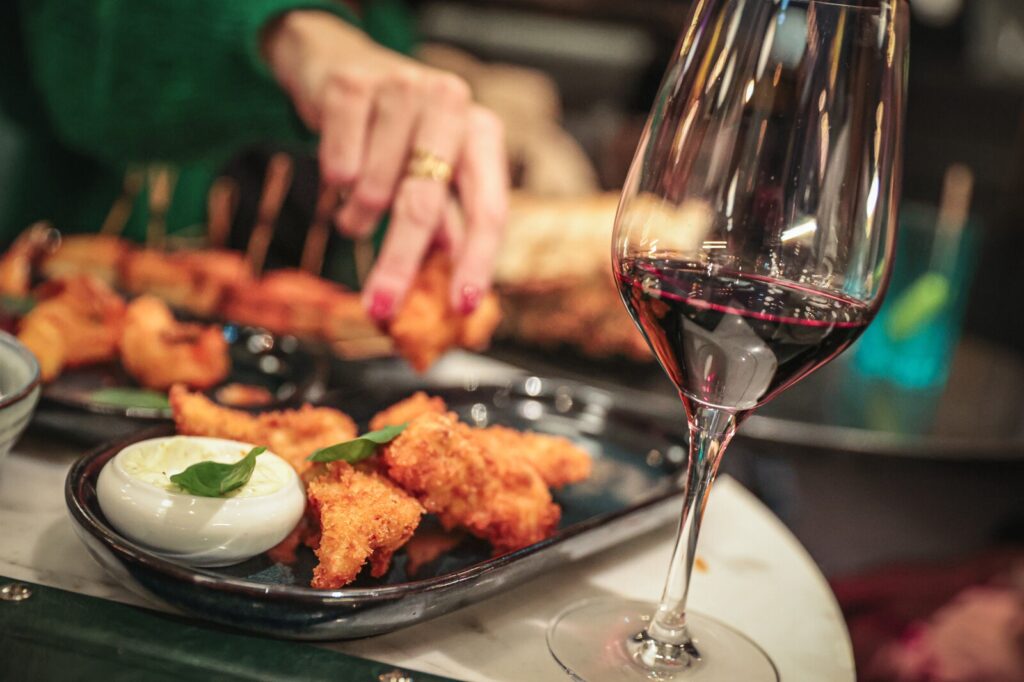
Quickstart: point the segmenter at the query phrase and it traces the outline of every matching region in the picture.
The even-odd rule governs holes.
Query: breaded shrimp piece
[[[54,379],[64,367],[73,367],[111,361],[116,357],[125,313],[125,302],[100,280],[90,276],[78,277],[45,283],[35,290],[40,301],[20,322],[18,336],[40,361],[44,380]]]
[[[447,257],[436,253],[428,259],[414,281],[400,309],[388,327],[388,331],[401,355],[419,372],[425,371],[446,351],[455,347],[463,347],[473,350],[483,350],[489,343],[492,335],[500,320],[500,306],[494,293],[490,292],[473,312],[466,316],[452,310],[450,303],[451,266]]]
[[[557,488],[586,479],[591,474],[592,464],[590,454],[566,438],[532,432],[523,432],[502,426],[492,426],[484,429],[473,429],[472,438],[484,448],[493,452],[505,454],[520,458],[534,468],[540,475],[548,486]]]
[[[498,455],[505,454],[522,459],[535,468],[548,486],[557,488],[586,479],[590,474],[593,465],[589,454],[566,438],[532,432],[523,432],[502,426],[470,430],[471,437],[483,447]],[[443,414],[447,412],[447,407],[443,399],[420,391],[374,415],[370,423],[371,430],[407,423],[424,414]]]
[[[408,576],[415,577],[424,566],[434,561],[447,552],[455,548],[466,538],[466,534],[461,530],[447,531],[440,528],[429,528],[425,526],[420,526],[404,548],[406,559],[405,569]]]
[[[57,322],[46,316],[36,316],[31,318],[26,317],[21,323],[17,337],[22,344],[34,355],[40,367],[40,374],[43,382],[50,382],[59,376],[65,365],[67,358],[67,348],[65,336]]]
[[[455,414],[424,414],[412,420],[403,432],[384,449],[383,462],[389,477],[418,498],[429,512],[436,514],[446,529],[461,527],[493,544],[496,555],[539,542],[554,532],[560,517],[560,508],[553,502],[549,491],[540,475],[530,466],[517,458],[494,453],[480,446],[473,438],[470,427],[458,422]]]
[[[377,413],[370,422],[370,429],[375,431],[390,426],[398,426],[409,422],[421,415],[430,413],[435,414],[446,414],[447,406],[442,398],[428,395],[422,391],[418,391],[409,397]]]
[[[189,392],[184,386],[176,385],[170,390],[169,398],[178,432],[182,434],[226,438],[263,445],[284,458],[301,474],[312,466],[306,458],[317,449],[355,438],[358,434],[354,421],[341,411],[330,408],[305,405],[300,409],[266,412],[256,415],[243,411],[219,406],[203,394]]]
[[[121,359],[125,370],[143,386],[162,391],[179,383],[195,389],[207,389],[223,381],[231,370],[228,346],[219,325],[203,325],[178,322],[169,308],[162,300],[150,295],[143,295],[131,302],[128,307],[120,343]]]
[[[379,474],[360,471],[343,462],[334,462],[328,468],[327,473],[312,480],[307,489],[311,512],[320,518],[320,540],[315,552],[320,562],[315,568],[311,585],[316,588],[331,589],[342,587],[356,578],[366,561],[370,562],[372,575],[378,578],[387,572],[393,554],[412,537],[424,512],[422,505],[392,482]]]

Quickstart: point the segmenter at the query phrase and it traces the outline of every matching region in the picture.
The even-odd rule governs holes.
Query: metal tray
[[[266,555],[224,569],[199,569],[163,559],[123,538],[106,522],[98,506],[95,485],[104,463],[129,443],[171,432],[165,425],[95,449],[73,465],[66,480],[65,495],[75,531],[93,555],[117,580],[148,598],[195,617],[259,633],[297,639],[349,639],[384,633],[447,613],[653,529],[677,518],[680,506],[678,472],[685,456],[682,431],[671,432],[633,411],[620,408],[606,392],[581,385],[532,377],[505,385],[423,386],[441,397],[470,424],[501,424],[571,437],[591,452],[596,461],[592,478],[554,493],[564,512],[558,532],[547,540],[495,558],[487,544],[470,539],[423,567],[417,577],[406,576],[404,551],[397,552],[388,574],[376,580],[364,572],[353,584],[338,590],[318,590],[308,587],[314,557],[307,549],[296,565],[274,564]],[[327,402],[348,412],[362,425],[379,409],[408,395],[416,386],[390,385],[334,393]]]

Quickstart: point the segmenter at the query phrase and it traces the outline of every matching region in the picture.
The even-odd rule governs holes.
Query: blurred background
[[[1021,579],[1024,501],[1024,325],[1017,313],[1024,296],[1024,229],[1024,3],[1016,0],[914,0],[899,253],[886,308],[856,347],[745,422],[722,467],[757,494],[799,538],[832,583],[849,622],[861,675],[868,679],[873,654],[972,586]],[[678,424],[683,418],[673,390],[632,325],[610,280],[608,249],[616,201],[652,99],[690,7],[684,0],[409,0],[401,10],[419,58],[464,76],[479,100],[505,118],[516,194],[496,281],[506,318],[489,355],[542,375],[568,377],[617,390],[660,419]],[[296,155],[294,176],[268,256],[270,267],[298,265],[320,185],[314,159]],[[221,171],[241,189],[225,243],[243,250],[250,240],[272,147],[241,152]],[[349,259],[331,256],[338,239],[332,235],[323,272],[342,281],[352,273]],[[334,367],[334,382],[345,382],[373,365],[353,358]]]

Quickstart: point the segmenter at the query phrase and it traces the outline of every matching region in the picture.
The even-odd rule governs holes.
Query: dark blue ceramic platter
[[[547,540],[496,558],[487,543],[467,539],[409,577],[403,550],[398,552],[387,575],[375,580],[365,571],[355,582],[339,590],[318,590],[308,587],[315,558],[304,548],[296,565],[277,564],[264,555],[235,566],[202,570],[164,559],[122,537],[107,523],[98,505],[95,486],[102,466],[128,443],[170,433],[170,427],[157,427],[96,449],[79,460],[70,470],[64,490],[74,528],[94,558],[119,581],[143,596],[191,616],[255,632],[296,639],[349,639],[384,633],[450,612],[674,520],[679,512],[678,470],[685,458],[682,433],[670,433],[634,408],[618,405],[611,394],[586,386],[532,377],[501,386],[416,386],[367,388],[331,394],[324,403],[343,409],[364,426],[373,413],[421,388],[440,396],[469,424],[500,424],[570,437],[593,454],[595,464],[592,478],[554,493],[564,512],[558,532]]]

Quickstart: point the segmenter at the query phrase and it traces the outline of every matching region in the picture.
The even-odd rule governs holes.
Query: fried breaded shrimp
[[[522,459],[536,470],[548,486],[557,488],[586,479],[591,474],[592,462],[589,454],[566,438],[532,432],[523,432],[502,426],[493,426],[486,428],[472,430],[472,438],[484,448],[493,452],[504,453]]]
[[[41,222],[35,224],[18,236],[5,253],[0,256],[0,295],[13,296],[26,296],[31,290],[33,270],[37,262],[59,243],[59,234],[47,223]]]
[[[356,426],[352,419],[342,412],[333,408],[305,406],[299,409],[267,412],[256,415],[243,411],[219,406],[204,395],[190,392],[182,385],[171,387],[169,398],[178,432],[182,434],[225,438],[264,445],[285,459],[301,474],[313,464],[305,459],[317,449],[355,438],[358,434]]]
[[[42,381],[49,382],[59,376],[66,363],[67,353],[65,336],[58,322],[47,315],[23,318],[17,336],[20,342],[33,353],[40,367],[40,374]]]
[[[490,292],[473,312],[466,317],[452,310],[449,300],[451,266],[447,257],[436,253],[428,259],[415,280],[398,312],[388,327],[388,333],[394,340],[399,353],[418,371],[424,372],[446,351],[456,346],[481,351],[489,344],[491,336],[500,320],[500,306],[494,293]]]
[[[42,262],[41,267],[42,274],[48,279],[57,279],[89,275],[99,279],[108,285],[113,286],[119,281],[120,268],[123,260],[130,253],[132,248],[128,242],[113,235],[89,234],[85,235],[67,235],[62,238],[59,248]]]
[[[128,307],[120,343],[121,359],[125,370],[143,386],[161,391],[180,383],[192,388],[205,389],[222,382],[230,371],[230,360],[227,343],[220,327],[178,322],[166,304],[155,296],[145,295],[134,300]]]
[[[43,370],[43,377],[46,381],[54,379],[64,367],[73,367],[110,361],[115,359],[125,314],[125,302],[103,282],[91,276],[81,276],[45,283],[35,290],[40,302],[20,321],[18,337],[36,356]]]
[[[392,555],[411,538],[425,510],[418,501],[380,474],[362,472],[343,462],[334,462],[328,468],[327,473],[312,480],[307,489],[310,508],[320,519],[320,540],[315,552],[320,562],[315,568],[312,587],[324,589],[339,588],[355,579],[365,562],[370,560],[372,576],[379,577],[387,573]]]
[[[474,535],[489,540],[498,554],[527,546],[547,537],[557,528],[561,509],[553,502],[549,491],[540,475],[530,466],[517,458],[494,453],[480,446],[472,437],[471,428],[458,422],[455,414],[426,414],[412,420],[403,432],[384,449],[383,460],[389,477],[419,499],[427,510],[437,515],[445,528],[463,527]]]
[[[251,282],[252,276],[248,266],[241,254],[233,251],[221,250],[186,251],[166,252],[150,249],[132,252],[124,259],[121,271],[121,281],[126,290],[135,294],[152,294],[176,308],[205,316],[212,316],[218,311],[231,289],[245,287]]]
[[[434,561],[447,552],[460,544],[467,537],[463,531],[448,531],[438,528],[426,528],[421,526],[405,546],[406,561],[405,568],[407,575],[411,577],[416,576],[424,566]]]
[[[469,431],[470,437],[483,447],[497,454],[506,454],[522,459],[536,469],[548,486],[557,488],[586,479],[590,475],[592,464],[589,454],[566,438],[532,432],[523,432],[503,426],[492,426],[487,428],[474,428]],[[447,412],[447,406],[442,398],[419,391],[411,396],[377,413],[370,422],[371,431],[407,423],[424,414],[443,414]]]
[[[371,430],[377,430],[390,426],[397,426],[407,423],[424,414],[446,414],[447,406],[442,398],[428,395],[422,391],[418,391],[409,397],[377,413],[371,420],[369,425]]]

